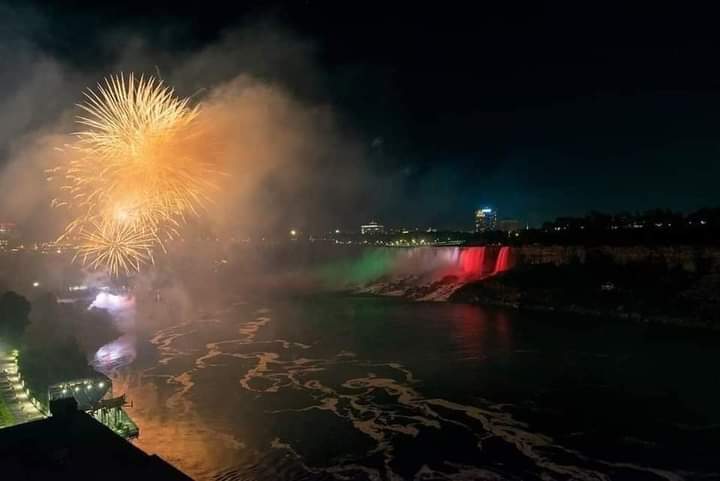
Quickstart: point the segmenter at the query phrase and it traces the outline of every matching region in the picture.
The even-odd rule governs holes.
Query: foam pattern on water
[[[271,337],[272,313],[264,309],[256,311],[250,320],[237,322],[236,338],[206,343],[202,349],[183,348],[182,338],[197,334],[208,323],[221,322],[212,318],[183,323],[157,332],[151,340],[159,355],[156,365],[140,374],[146,384],[151,379],[163,380],[169,393],[164,397],[155,391],[153,395],[164,399],[164,408],[175,416],[164,424],[154,422],[158,417],[139,412],[138,418],[146,443],[142,446],[166,457],[199,479],[236,480],[283,480],[322,479],[355,480],[527,479],[600,481],[616,479],[662,479],[673,481],[692,477],[692,473],[673,473],[657,468],[590,458],[582,453],[558,444],[551,437],[537,432],[509,412],[509,406],[478,398],[472,404],[423,395],[423,383],[401,362],[381,362],[361,358],[354,352],[340,350],[330,356],[316,356],[314,346]],[[350,429],[366,442],[367,449],[355,449],[321,462],[307,457],[311,442],[284,438],[278,434],[266,445],[250,447],[240,432],[228,432],[225,426],[202,419],[193,394],[203,372],[235,366],[238,376],[234,385],[213,387],[217,389],[240,390],[249,395],[270,401],[263,414],[275,417],[290,416],[294,419],[318,413],[330,415],[338,426]],[[439,458],[408,457],[406,446],[428,444],[426,439],[446,439],[450,433],[454,442],[435,446]],[[169,450],[172,442],[197,443],[192,449]],[[462,461],[443,459],[442,453],[452,454],[459,449],[464,453]],[[174,429],[163,438],[153,437],[152,430]],[[185,368],[173,373],[167,369],[176,364]],[[133,394],[133,382],[125,382]],[[142,396],[136,382],[135,395]]]

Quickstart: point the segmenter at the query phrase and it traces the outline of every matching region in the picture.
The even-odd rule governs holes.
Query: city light
[[[293,230],[290,230],[290,234],[293,238],[294,237],[297,235],[297,231],[295,229],[291,229]]]
[[[34,281],[32,284],[33,287],[39,287],[40,285],[41,284],[37,281]]]

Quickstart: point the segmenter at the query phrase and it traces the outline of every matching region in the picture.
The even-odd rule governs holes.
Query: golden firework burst
[[[79,248],[80,257],[88,258],[84,241],[93,245],[91,267],[98,268],[106,267],[115,273],[126,264],[133,267],[144,262],[133,262],[126,256],[143,251],[152,258],[153,245],[162,247],[162,241],[178,236],[179,229],[189,216],[197,215],[209,200],[211,191],[216,189],[216,179],[220,173],[212,160],[206,134],[197,121],[200,110],[190,105],[188,98],[178,98],[173,90],[154,78],[120,75],[107,77],[96,89],[85,92],[86,101],[78,106],[83,112],[77,121],[85,129],[75,133],[76,140],[65,163],[52,171],[52,176],[65,179],[61,196],[53,201],[54,205],[68,206],[77,215],[67,226],[61,239],[83,238]],[[99,256],[101,248],[117,249],[117,242],[106,242],[110,238],[117,240],[122,239],[142,239],[142,248],[131,250],[119,249],[125,254],[109,253]],[[154,238],[150,246],[144,244]]]
[[[107,222],[103,224],[91,223],[88,229],[82,228],[78,234],[77,249],[75,259],[80,259],[83,264],[93,269],[106,268],[112,275],[116,276],[122,273],[128,274],[134,271],[139,271],[143,264],[154,263],[153,250],[157,238],[152,232],[139,229],[132,225],[113,222]]]

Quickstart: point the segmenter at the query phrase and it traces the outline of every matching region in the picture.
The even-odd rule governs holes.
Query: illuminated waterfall
[[[506,246],[502,246],[499,250],[493,273],[494,274],[506,271],[510,268],[510,247]]]
[[[386,247],[365,249],[359,257],[342,261],[326,267],[323,271],[330,284],[342,284],[346,281],[356,285],[377,282],[400,282],[410,285],[425,285],[451,277],[458,278],[454,282],[460,284],[498,274],[511,268],[511,249],[507,246],[498,247],[490,246],[440,247],[425,246],[412,248],[392,248]]]

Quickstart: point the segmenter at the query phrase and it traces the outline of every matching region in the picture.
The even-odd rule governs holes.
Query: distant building
[[[387,232],[391,234],[407,234],[416,232],[420,232],[418,228],[403,227],[390,227]]]
[[[484,207],[486,208],[478,209],[475,213],[475,231],[478,232],[492,231],[497,229],[497,212],[493,209],[488,207]]]
[[[367,224],[361,226],[361,235],[369,235],[384,234],[384,226],[380,224],[375,221],[372,221]]]
[[[9,237],[15,236],[17,231],[16,226],[14,223],[0,223],[0,236]]]
[[[522,225],[520,221],[515,219],[503,219],[497,222],[497,230],[510,233],[518,231],[522,229]]]
[[[18,238],[19,238],[17,229],[15,223],[0,223],[0,249],[6,249],[13,246],[17,244]]]

